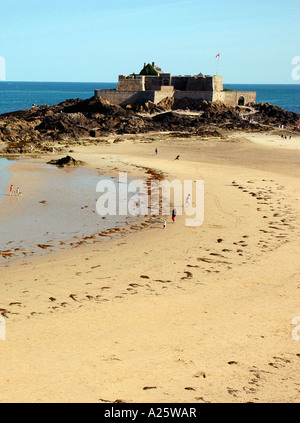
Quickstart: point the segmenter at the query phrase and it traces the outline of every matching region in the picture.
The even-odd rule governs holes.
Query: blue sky
[[[300,56],[299,24],[300,12],[299,0],[215,0],[211,2],[199,0],[13,0],[0,0],[0,55],[6,59],[6,79],[12,81],[116,82],[119,74],[127,74],[140,71],[144,62],[155,62],[165,71],[175,75],[196,74],[215,74],[217,65],[216,53],[221,53],[219,74],[223,75],[224,83],[296,83],[291,77],[293,57]]]

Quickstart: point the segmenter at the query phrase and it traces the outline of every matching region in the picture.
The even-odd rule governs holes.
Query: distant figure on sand
[[[158,148],[155,148],[155,152],[157,156],[158,153]]]
[[[175,160],[179,160],[180,156],[179,154],[175,159]]]
[[[191,204],[191,194],[188,194],[187,198],[186,199],[186,205],[188,208]]]
[[[16,191],[16,193],[19,197],[20,193],[20,188],[18,187]]]
[[[176,209],[173,209],[172,214],[172,218],[174,224],[176,220],[176,218],[177,213]]]
[[[13,194],[14,188],[12,184],[10,187],[10,191],[9,195],[12,196]]]
[[[165,229],[167,224],[166,220],[164,220],[163,225],[164,230]]]

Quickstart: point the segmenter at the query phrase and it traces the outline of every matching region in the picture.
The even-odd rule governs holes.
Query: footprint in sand
[[[202,397],[195,397],[195,400],[198,401],[202,401],[204,403],[211,403],[211,402],[206,400]]]
[[[95,298],[93,296],[87,295],[86,294],[86,298],[90,299],[88,300],[92,300]]]
[[[76,294],[72,294],[68,296],[74,301],[77,302],[79,301],[76,299]]]
[[[198,372],[192,377],[197,378],[204,378],[205,380],[206,376],[205,372]]]
[[[231,388],[227,387],[227,390],[229,394],[235,396],[233,397],[237,397],[237,395],[239,391],[237,390],[235,390]]]
[[[14,306],[15,305],[20,306],[23,304],[19,302],[13,302],[8,305],[10,306]]]
[[[7,314],[11,314],[11,313],[10,311],[6,309],[0,308],[0,313],[3,317],[8,318]]]
[[[193,274],[191,272],[187,271],[183,272],[187,275],[186,276],[181,278],[181,280],[191,279],[193,278]]]

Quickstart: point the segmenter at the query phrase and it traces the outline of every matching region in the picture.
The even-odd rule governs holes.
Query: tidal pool
[[[103,236],[103,232],[115,228],[121,228],[137,219],[127,216],[98,216],[96,209],[96,203],[100,194],[96,192],[96,184],[105,177],[99,175],[97,171],[82,167],[71,169],[62,169],[52,166],[37,164],[22,164],[24,177],[33,179],[38,187],[32,195],[24,190],[21,197],[8,195],[8,188],[12,174],[9,168],[11,162],[5,159],[0,159],[0,263],[16,258],[37,254],[41,255],[47,252],[76,246],[84,243],[93,242]],[[108,178],[117,181],[114,177]]]

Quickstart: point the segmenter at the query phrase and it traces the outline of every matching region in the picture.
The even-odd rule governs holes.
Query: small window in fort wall
[[[238,105],[240,106],[244,106],[245,104],[245,99],[242,95],[240,98],[239,96]]]

